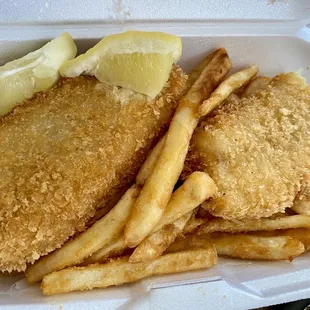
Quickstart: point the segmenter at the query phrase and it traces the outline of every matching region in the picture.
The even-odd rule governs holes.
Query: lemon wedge
[[[180,38],[176,36],[164,33],[156,32],[130,31],[105,37],[100,42],[83,54],[72,60],[67,61],[60,67],[60,73],[66,77],[74,77],[83,74],[96,76],[98,80],[112,85],[121,86],[125,88],[145,94],[153,98],[160,92],[165,83],[168,79],[171,70],[172,64],[180,59],[182,52],[182,43]]]
[[[59,69],[63,62],[75,57],[77,49],[72,37],[68,33],[64,33],[48,43],[41,48],[19,59],[10,62],[1,67],[0,68],[0,117],[13,109],[17,105],[21,103],[26,99],[31,97],[37,92],[46,90],[52,86],[59,78]]]

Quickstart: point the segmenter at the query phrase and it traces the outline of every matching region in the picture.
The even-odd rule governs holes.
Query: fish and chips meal
[[[66,32],[36,51],[0,67],[0,272],[5,273],[25,272],[28,283],[41,282],[41,291],[45,295],[102,288],[133,282],[146,277],[210,268],[216,264],[218,256],[249,260],[292,260],[310,249],[310,87],[299,73],[280,73],[274,77],[258,76],[259,68],[255,64],[229,75],[233,63],[223,47],[213,51],[187,75],[177,64],[182,55],[182,40],[177,36],[156,32],[130,31],[106,37],[85,53],[76,57],[77,49],[72,37]]]

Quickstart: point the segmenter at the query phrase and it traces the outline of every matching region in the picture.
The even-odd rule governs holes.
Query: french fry
[[[199,112],[200,116],[204,116],[210,113],[213,109],[217,107],[235,91],[244,85],[249,81],[256,75],[258,71],[258,67],[254,64],[253,66],[238,72],[232,75],[223,81],[219,86],[211,95],[209,99],[205,100],[199,108]]]
[[[174,225],[173,223],[183,216],[190,212],[202,203],[206,199],[215,195],[216,191],[216,186],[213,180],[204,172],[194,172],[173,194],[164,214],[162,218],[158,224],[154,229],[152,234],[144,240],[151,238],[155,238],[158,244],[160,243],[159,236],[164,237],[166,231],[163,226],[172,224],[169,229]],[[114,254],[114,247],[112,243],[91,256],[87,262],[97,262]],[[119,245],[115,246],[117,250],[124,251],[128,248],[124,244],[124,239],[119,238],[123,240],[114,241]],[[164,229],[163,233],[156,234],[160,229]],[[167,241],[163,240],[163,246]],[[157,235],[152,237],[153,233]],[[147,249],[144,244],[143,248]],[[152,240],[151,244],[155,242]],[[146,240],[146,244],[149,244]]]
[[[186,238],[178,238],[167,250],[169,253],[177,251],[182,251],[191,249],[208,247],[213,244],[216,248],[218,255],[244,259],[259,260],[291,260],[292,258],[301,254],[306,250],[302,242],[295,238],[290,236],[266,236],[244,235],[233,235],[225,233],[214,233],[209,235],[207,234],[198,236],[193,234],[186,236]]]
[[[160,139],[160,140],[154,148],[152,149],[147,158],[141,167],[138,174],[136,178],[136,184],[139,186],[143,186],[148,178],[151,174],[158,159],[164,144],[165,136]],[[188,88],[190,88],[195,82],[198,79],[206,65],[210,63],[211,59],[213,58],[213,54],[209,54],[206,58],[193,69],[188,75],[188,81],[187,79]],[[230,95],[233,96],[234,94]]]
[[[128,262],[128,257],[117,259],[105,264],[97,264],[84,267],[74,267],[68,268],[55,272],[44,277],[41,285],[41,289],[44,295],[51,295],[74,291],[89,290],[96,288],[103,288],[137,281],[143,278],[155,275],[160,275],[176,273],[193,270],[208,268],[216,264],[217,259],[217,255],[213,246],[206,249],[193,250],[164,255],[152,261],[132,264]]]
[[[165,211],[163,216],[157,224],[153,231],[153,232],[157,231],[166,225],[170,224],[182,216],[199,206],[202,202],[216,194],[217,188],[212,178],[210,178],[208,174],[203,172],[193,172],[177,190],[173,193]]]
[[[183,234],[186,234],[191,233],[195,231],[199,228],[202,223],[204,223],[204,220],[200,218],[195,217],[197,216],[192,216],[187,223],[184,229],[183,230]]]
[[[188,81],[187,79],[188,88],[192,87],[192,86],[196,81],[199,77],[206,66],[209,64],[213,57],[213,53],[211,53],[191,71],[188,75]]]
[[[136,183],[137,185],[142,187],[145,183],[146,181],[152,173],[155,166],[162,150],[163,146],[165,142],[165,137],[164,135],[161,139],[151,151],[148,156],[147,158],[141,167],[138,174],[136,178]]]
[[[114,207],[109,204],[107,205],[106,205],[98,209],[95,214],[87,224],[87,225],[91,226],[92,225],[97,221],[106,215],[106,214]]]
[[[215,218],[209,211],[201,206],[198,209],[197,213],[197,217],[199,218],[206,219],[210,219],[208,220]]]
[[[231,66],[227,53],[224,49],[220,49],[214,52],[211,59],[202,71],[199,77],[190,89],[185,97],[181,101],[170,124],[162,151],[155,166],[151,175],[147,180],[136,202],[130,219],[125,228],[125,240],[129,247],[135,247],[152,231],[162,216],[168,203],[175,185],[182,171],[189,144],[192,134],[198,123],[197,109],[204,99],[209,97],[211,93],[218,84],[227,73]]]
[[[241,235],[219,234],[211,237],[211,243],[215,245],[218,253],[218,255],[244,259],[259,260],[289,260],[303,253],[305,250],[304,244],[302,242],[295,238],[287,236],[262,237],[251,235]]]
[[[125,187],[120,188],[118,192],[105,204],[99,208],[97,209],[95,214],[92,218],[87,224],[89,226],[91,226],[97,221],[107,214],[118,202],[125,193],[128,190],[129,186],[125,186]],[[100,203],[99,201],[99,207],[102,203],[103,202]]]
[[[165,253],[172,253],[196,249],[201,249],[210,247],[212,243],[210,241],[209,235],[205,234],[206,235],[199,235],[199,236],[194,233],[192,235],[191,233],[184,236],[177,237],[176,240],[166,249]]]
[[[184,215],[172,223],[165,226],[161,229],[147,237],[137,246],[132,254],[129,259],[129,262],[134,263],[150,260],[152,260],[160,256],[166,249],[175,239],[179,235],[181,234],[184,228],[191,216],[193,212],[191,211]]]
[[[269,237],[280,236],[288,236],[297,239],[303,243],[305,247],[305,251],[310,251],[310,229],[304,228],[294,228],[290,229],[272,231],[267,231],[255,232],[252,234]]]
[[[139,190],[133,185],[124,195],[114,208],[109,213],[99,220],[91,227],[74,239],[68,242],[58,250],[44,257],[26,270],[26,277],[29,283],[34,283],[42,279],[45,275],[57,270],[63,269],[68,266],[76,265],[80,263],[86,258],[95,252],[107,245],[121,233],[130,215],[133,206],[139,192]]]
[[[235,221],[226,220],[221,218],[218,218],[208,221],[201,225],[198,231],[198,234],[202,234],[216,232],[224,232],[235,233],[251,231],[270,231],[282,229],[297,228],[310,228],[310,216],[300,215],[291,215],[293,216],[288,216],[271,219],[267,218],[256,219]]]
[[[249,84],[245,86],[240,96],[242,97],[246,97],[252,95],[261,91],[267,88],[272,79],[264,76],[259,76],[257,77],[256,77],[248,83]]]
[[[305,247],[305,251],[310,251],[310,229],[301,228],[297,228],[295,229],[290,229],[284,230],[279,232],[279,234],[285,236],[289,236],[295,238],[299,240],[303,243]]]
[[[99,250],[93,254],[85,260],[84,259],[83,265],[87,265],[92,264],[97,262],[101,262],[106,259],[109,258],[118,256],[123,254],[128,248],[125,242],[123,234],[118,237],[118,238],[114,240],[108,245]]]

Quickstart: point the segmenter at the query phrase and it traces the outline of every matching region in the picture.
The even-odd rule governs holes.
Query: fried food
[[[193,210],[199,206],[205,200],[215,195],[216,191],[216,187],[213,181],[206,173],[197,171],[190,175],[180,187],[173,193],[163,216],[154,229],[154,232],[144,239],[135,249],[129,260],[131,262],[136,262],[153,259],[161,255],[169,245],[177,236],[181,234],[187,223],[193,214]]]
[[[200,218],[197,218],[195,214],[193,213],[191,218],[189,220],[184,228],[183,233],[185,234],[193,232],[196,232],[200,225],[204,223],[204,220]]]
[[[165,247],[165,244],[169,245],[169,240],[173,241],[174,239],[182,230],[181,225],[183,228],[189,219],[190,215],[188,217],[185,221],[181,217],[185,216],[192,211],[205,200],[215,195],[216,187],[213,181],[206,173],[200,172],[194,172],[173,194],[170,200],[163,216],[150,235],[141,242],[136,249],[139,253],[146,251],[149,247],[150,244],[160,243],[164,239],[162,248]],[[90,261],[95,262],[114,253],[114,246],[109,245],[101,250],[100,250],[91,257]],[[124,250],[129,247],[124,247],[123,236],[115,241],[119,245],[115,248],[119,251]],[[165,237],[170,232],[172,236]]]
[[[309,119],[310,107],[310,88],[302,77],[294,73],[280,75],[274,78],[265,90],[253,95],[239,100],[237,104],[231,102],[217,109],[211,116],[204,119],[194,134],[186,166],[205,171],[212,177],[219,188],[219,192],[216,198],[204,203],[203,207],[210,211],[212,215],[222,217],[226,219],[235,219],[268,217],[277,212],[283,212],[287,207],[291,207],[304,179],[310,172],[310,141],[309,137],[310,125]]]
[[[72,240],[68,242],[63,246],[52,253],[42,258],[26,270],[26,277],[29,283],[34,283],[42,279],[45,275],[72,265],[77,265],[85,259],[102,248],[108,245],[121,235],[124,226],[128,220],[132,210],[132,208],[139,193],[139,190],[133,185],[124,195],[112,210],[108,214],[98,221],[91,227]]]
[[[169,127],[161,153],[151,175],[146,181],[136,202],[130,219],[125,228],[125,240],[129,247],[136,247],[154,228],[163,215],[170,198],[175,185],[183,169],[184,163],[192,134],[198,123],[199,117],[197,111],[200,104],[207,98],[228,72],[231,67],[231,63],[229,58],[225,49],[220,49],[212,53],[211,59],[202,71],[198,78],[180,102]]]
[[[87,259],[83,261],[82,265],[89,265],[94,263],[101,262],[109,258],[114,257],[121,256],[128,248],[125,242],[124,236],[123,234],[117,238],[116,239],[111,241],[110,244],[104,247],[96,252],[88,258]]]
[[[305,252],[310,251],[310,229],[308,228],[292,228],[288,229],[271,231],[262,231],[252,233],[254,234],[268,237],[281,236],[288,236],[297,239],[303,243],[305,247]]]
[[[310,217],[310,179],[309,181],[308,179],[303,182],[301,189],[295,198],[293,205],[291,209],[297,213],[300,214],[309,215]]]
[[[271,236],[241,235],[234,235],[222,233],[215,233],[208,235],[209,234],[197,236],[193,234],[189,235],[184,238],[180,237],[167,249],[168,254],[177,251],[181,251],[198,248],[204,248],[213,245],[215,246],[219,256],[226,256],[235,258],[257,260],[291,260],[292,258],[301,254],[305,251],[305,247],[303,243],[296,238],[289,236]]]
[[[206,173],[197,171],[190,175],[180,187],[173,193],[169,202],[162,217],[155,227],[153,232],[157,231],[166,225],[170,224],[184,215],[198,207],[201,203],[207,199],[215,196],[217,188],[213,180]]]
[[[270,83],[272,79],[268,77],[262,76],[258,76],[253,79],[245,86],[240,95],[240,97],[246,97],[260,92],[267,88],[267,87]]]
[[[152,275],[161,275],[208,268],[216,264],[217,254],[213,246],[205,249],[198,249],[168,254],[162,256],[150,262],[132,263],[128,263],[128,257],[117,259],[105,264],[96,264],[85,267],[71,267],[48,275],[44,277],[41,285],[41,289],[44,295],[51,295],[79,290],[89,290],[95,288],[103,288],[133,282]]]
[[[228,220],[221,218],[217,218],[212,220],[208,220],[203,224],[199,227],[198,234],[202,234],[216,232],[225,232],[234,233],[254,231],[272,231],[281,229],[298,228],[306,228],[310,229],[310,216],[302,215],[294,215],[290,216],[283,216],[276,218],[247,219],[241,220]]]
[[[120,188],[133,182],[140,166],[151,148],[164,131],[169,122],[186,85],[186,77],[181,69],[174,67],[169,80],[165,87],[154,101],[143,95],[101,83],[94,78],[81,76],[73,79],[63,79],[56,87],[35,97],[14,110],[14,112],[0,120],[0,267],[0,271],[25,270],[27,263],[32,263],[40,257],[62,246],[69,237],[85,229],[85,224],[94,215],[97,205],[110,199]]]
[[[205,116],[211,112],[211,111],[217,107],[235,91],[245,85],[252,78],[256,75],[258,71],[258,66],[254,65],[250,67],[236,73],[230,76],[221,83],[211,95],[207,100],[205,100],[199,108],[199,112],[200,116]]]
[[[305,247],[303,243],[297,239],[289,236],[264,237],[252,235],[241,235],[220,234],[211,237],[211,244],[215,244],[218,255],[231,257],[235,258],[255,260],[291,260],[305,251]]]
[[[289,229],[281,231],[275,232],[279,234],[277,235],[289,236],[295,238],[299,240],[303,243],[305,247],[305,251],[310,251],[310,229],[302,228],[297,228],[295,229]]]
[[[165,141],[165,136],[163,136],[153,149],[151,151],[142,165],[136,178],[136,183],[139,187],[140,185],[142,188],[146,181],[152,173],[155,166],[157,162]]]
[[[193,212],[192,210],[172,223],[165,226],[161,229],[152,234],[146,238],[137,246],[132,254],[129,259],[129,262],[134,263],[143,261],[152,260],[160,256],[166,249],[182,232]]]

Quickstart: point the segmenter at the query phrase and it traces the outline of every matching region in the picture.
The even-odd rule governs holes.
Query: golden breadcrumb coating
[[[301,77],[293,73],[279,75],[274,78],[266,89],[254,95],[241,99],[237,102],[229,102],[218,109],[209,117],[202,121],[199,127],[195,132],[192,141],[191,149],[186,166],[194,170],[200,169],[209,173],[216,183],[219,189],[219,193],[217,197],[205,203],[204,207],[214,215],[228,219],[257,218],[270,216],[278,212],[284,212],[285,208],[291,206],[296,195],[299,191],[304,178],[310,175],[310,88]]]
[[[92,77],[79,77],[72,79],[62,79],[58,85],[45,93],[41,93],[17,108],[9,115],[0,120],[0,271],[25,270],[27,263],[32,263],[40,257],[60,247],[70,236],[84,229],[87,222],[94,214],[99,202],[106,201],[116,193],[118,189],[132,182],[147,153],[164,131],[169,122],[186,85],[186,76],[180,68],[174,66],[170,78],[162,92],[153,100],[131,91],[103,84]]]

